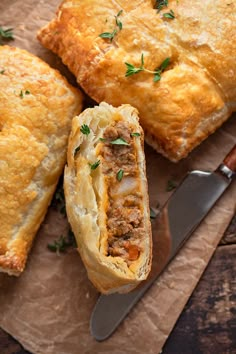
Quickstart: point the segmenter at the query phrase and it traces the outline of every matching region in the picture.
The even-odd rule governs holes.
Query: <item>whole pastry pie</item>
[[[0,179],[0,271],[19,276],[25,267],[27,256],[37,231],[46,213],[56,187],[59,178],[65,165],[67,144],[73,116],[82,110],[82,95],[78,90],[71,86],[67,82],[59,73],[37,57],[24,50],[7,46],[0,46]]]
[[[203,1],[199,0],[169,0],[161,1],[139,0],[133,1],[121,0],[91,1],[83,0],[64,0],[58,10],[56,17],[38,33],[38,37],[43,45],[59,55],[76,77],[78,82],[90,97],[98,102],[105,101],[116,106],[125,103],[129,103],[138,109],[146,141],[158,151],[173,161],[177,161],[186,156],[195,147],[218,128],[231,114],[235,109],[236,93],[236,23],[235,19],[236,1],[216,0]]]

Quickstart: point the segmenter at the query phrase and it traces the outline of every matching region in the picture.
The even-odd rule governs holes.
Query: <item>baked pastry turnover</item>
[[[212,133],[228,118],[235,109],[236,93],[236,40],[235,1],[217,0],[180,0],[159,1],[141,0],[132,1],[122,0],[109,0],[105,1],[89,0],[64,0],[58,10],[56,18],[39,32],[38,37],[43,45],[59,55],[76,77],[78,82],[89,95],[98,102],[105,101],[116,106],[127,102],[138,109],[146,141],[158,151],[173,161],[177,161],[187,155],[191,150]]]
[[[143,145],[143,132],[138,122],[136,109],[127,104],[116,108],[102,102],[99,107],[89,108],[73,119],[72,130],[69,141],[67,161],[69,165],[65,167],[64,180],[64,186],[67,215],[78,244],[78,249],[88,272],[88,276],[95,286],[103,293],[122,292],[128,292],[136,286],[147,277],[151,267],[152,247],[151,230]]]
[[[7,46],[0,46],[0,179],[0,271],[14,275],[18,275],[24,270],[26,259],[34,237],[46,213],[59,177],[63,170],[66,158],[66,150],[72,117],[82,110],[82,96],[79,91],[72,87],[67,82],[57,71],[52,69],[40,59],[24,50]]]

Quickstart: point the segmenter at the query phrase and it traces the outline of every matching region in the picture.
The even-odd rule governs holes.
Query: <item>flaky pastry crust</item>
[[[100,105],[86,110],[72,120],[72,130],[69,140],[67,160],[68,164],[65,168],[64,179],[64,186],[67,215],[78,244],[78,250],[87,269],[89,278],[101,293],[127,292],[136,287],[142,280],[146,279],[151,267],[152,247],[151,229],[146,175],[145,160],[143,149],[143,132],[138,122],[137,111],[129,105],[125,105],[115,108],[105,103],[101,103]],[[125,133],[134,151],[130,151],[130,147],[119,145],[114,146],[107,137],[108,131],[113,134],[117,125],[126,128],[118,130],[123,138]],[[122,170],[124,176],[117,181],[117,172]],[[82,132],[84,125],[91,131],[87,134]],[[98,160],[100,164],[94,170],[93,166]],[[130,249],[126,253],[126,248]]]
[[[144,0],[129,1],[123,0],[98,1],[94,0],[64,0],[58,10],[56,18],[39,31],[38,37],[43,45],[59,55],[76,77],[78,82],[90,96],[98,102],[105,101],[115,106],[128,102],[139,110],[141,124],[144,130],[147,142],[164,155],[173,161],[177,161],[186,156],[191,150],[212,133],[235,111],[236,91],[236,42],[235,1],[217,0],[204,1],[200,0],[169,0],[169,5],[158,12],[154,5],[156,1]],[[144,57],[144,67],[152,71],[160,66],[166,58],[170,58],[170,65],[162,72],[160,81],[154,83],[152,74],[143,71],[126,78],[126,61],[136,67],[140,67],[142,53]],[[98,37],[103,32],[112,33],[116,30],[113,40]],[[172,11],[175,17],[169,20],[164,14]],[[117,23],[117,14],[122,25],[120,29]]]
[[[45,215],[60,175],[61,175],[66,159],[66,149],[72,117],[82,110],[82,94],[76,89],[69,85],[61,75],[37,57],[24,50],[7,46],[0,46],[0,179],[0,271],[15,275],[19,275],[24,269],[28,253],[35,235]]]

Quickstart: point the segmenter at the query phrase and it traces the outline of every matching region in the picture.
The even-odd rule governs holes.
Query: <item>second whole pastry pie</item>
[[[64,0],[58,9],[56,17],[38,33],[38,37],[43,45],[59,55],[76,77],[78,82],[91,97],[98,102],[105,101],[115,106],[125,103],[129,103],[138,109],[146,141],[158,151],[173,161],[177,161],[186,156],[195,147],[212,133],[235,111],[236,91],[236,40],[235,1],[217,0],[203,1],[199,0],[163,1],[137,0],[129,2],[125,0],[109,0],[100,2],[93,0]]]
[[[23,272],[33,240],[45,216],[60,176],[65,165],[67,144],[73,116],[81,112],[82,106],[82,95],[80,91],[70,85],[62,75],[36,56],[22,49],[6,46],[0,46],[0,180],[0,271],[13,275],[19,275]]]

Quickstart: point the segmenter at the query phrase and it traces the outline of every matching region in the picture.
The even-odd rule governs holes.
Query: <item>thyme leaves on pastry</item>
[[[122,22],[121,22],[120,18],[119,18],[123,11],[124,10],[120,10],[115,17],[116,28],[111,32],[104,32],[100,34],[99,33],[99,37],[103,38],[104,39],[110,39],[112,41],[117,33],[118,33],[118,31],[122,30],[123,26]]]
[[[140,67],[136,67],[133,65],[129,63],[125,62],[125,63],[127,70],[125,76],[127,77],[138,73],[142,71],[149,73],[154,74],[154,78],[153,81],[155,82],[160,81],[162,72],[167,68],[170,62],[170,58],[167,57],[161,64],[159,67],[155,68],[155,70],[149,70],[144,67],[144,56],[142,52],[141,59],[141,63]]]
[[[141,63],[140,67],[135,67],[134,65],[127,62],[125,62],[126,68],[127,69],[126,72],[125,76],[127,77],[145,70],[144,67],[144,56],[142,52],[141,59]]]
[[[122,180],[124,173],[125,172],[121,169],[117,172],[116,177],[119,182]]]
[[[123,27],[123,25],[119,18],[119,16],[123,13],[123,9],[122,11],[121,9],[115,17],[116,24],[118,27],[120,31]]]
[[[117,138],[117,139],[110,141],[110,144],[115,145],[127,145],[128,147],[129,143],[124,139],[122,138]]]
[[[91,170],[95,170],[100,164],[100,160],[99,160],[94,163],[93,164],[89,163]]]
[[[134,132],[129,135],[132,137],[137,137],[141,135],[141,134],[137,132]]]
[[[168,0],[156,0],[154,7],[154,8],[158,10],[159,13],[164,7],[168,7]]]
[[[83,133],[81,134],[88,135],[90,134],[90,128],[87,126],[89,125],[83,124],[81,128],[80,127],[80,131]]]
[[[28,90],[24,90],[26,91],[21,90],[19,96],[22,100],[24,97],[24,95],[29,95],[30,93],[30,91]]]
[[[163,17],[169,19],[174,19],[175,17],[174,11],[172,10],[171,10],[168,12],[163,14]]]
[[[112,41],[115,36],[117,32],[116,28],[113,32],[104,32],[99,35],[99,37],[106,39],[110,39]]]
[[[13,28],[11,28],[3,29],[1,26],[0,29],[0,45],[2,45],[4,41],[14,40]]]

